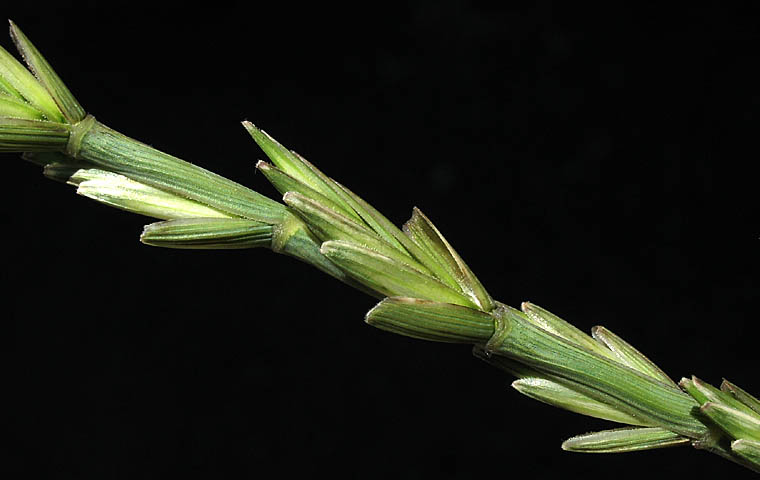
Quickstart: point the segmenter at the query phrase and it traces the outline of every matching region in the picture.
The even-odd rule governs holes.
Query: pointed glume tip
[[[241,122],[242,126],[250,133],[252,131],[261,131],[261,130],[248,120],[245,120]]]

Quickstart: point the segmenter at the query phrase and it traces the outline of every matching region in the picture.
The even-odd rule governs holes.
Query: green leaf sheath
[[[122,174],[134,180],[196,201],[236,216],[271,224],[277,223],[282,220],[286,210],[283,205],[241,185],[195,165],[159,151],[149,146],[125,136],[88,117],[76,125],[69,144],[68,153],[77,159],[87,161],[104,169]]]
[[[697,405],[691,397],[679,390],[623,365],[579,347],[534,325],[519,311],[500,305],[494,313],[497,327],[496,332],[485,348],[489,353],[510,357],[535,368],[591,387],[608,395],[612,401],[636,411],[654,424],[691,438],[698,438],[706,433],[706,427],[693,416],[692,411]]]

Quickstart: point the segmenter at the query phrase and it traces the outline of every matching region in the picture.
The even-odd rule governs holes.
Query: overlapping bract
[[[463,306],[487,312],[493,308],[493,301],[469,268],[433,225],[416,208],[411,220],[401,230],[361,198],[326,175],[299,155],[286,149],[270,136],[249,122],[244,122],[244,126],[274,164],[258,162],[257,167],[283,196],[283,201],[322,243],[321,252],[354,280],[382,296],[390,297],[399,296]]]
[[[756,398],[732,383],[724,379],[719,389],[712,386],[692,375],[691,379],[683,378],[678,384],[697,400],[700,406],[699,411],[706,419],[707,423],[715,427],[711,429],[710,434],[699,440],[695,446],[705,449],[714,450],[723,449],[727,440],[730,444],[730,452],[751,465],[757,465],[760,458],[760,401]]]

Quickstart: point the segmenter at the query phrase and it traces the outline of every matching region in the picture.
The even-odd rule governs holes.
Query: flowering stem
[[[760,472],[760,401],[727,381],[718,389],[695,378],[683,380],[677,385],[643,354],[605,328],[596,327],[591,337],[541,307],[525,302],[520,311],[495,301],[467,265],[428,218],[418,209],[401,229],[365,201],[247,121],[243,125],[273,163],[259,162],[257,167],[283,195],[282,204],[237,183],[116,132],[88,115],[26,36],[11,23],[12,36],[32,72],[0,47],[0,152],[20,152],[28,159],[45,167],[46,176],[75,185],[78,193],[112,206],[162,220],[147,226],[140,239],[147,244],[171,248],[234,249],[264,247],[303,261],[382,301],[366,315],[365,322],[389,332],[427,340],[473,344],[475,355],[520,378],[513,385],[520,392],[544,402],[582,414],[611,420],[629,426],[575,437],[562,444],[565,450],[589,452],[623,452],[690,444]]]

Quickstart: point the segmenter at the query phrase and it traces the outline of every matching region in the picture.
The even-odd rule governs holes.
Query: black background
[[[88,111],[110,127],[273,196],[277,194],[252,167],[263,155],[237,122],[248,118],[360,194],[400,225],[417,205],[436,223],[495,297],[514,306],[527,299],[554,311],[584,330],[601,323],[641,349],[677,379],[693,373],[717,385],[723,376],[758,393],[755,328],[760,221],[754,167],[758,160],[757,127],[760,116],[757,12],[736,5],[666,10],[637,3],[600,8],[539,1],[512,7],[480,2],[420,2],[269,8],[256,3],[216,5],[212,10],[137,10],[113,2],[103,9],[52,8],[36,12],[5,11],[38,46]],[[147,219],[110,209],[75,195],[72,188],[44,179],[36,166],[2,154],[6,297],[10,303],[12,340],[4,396],[14,404],[6,413],[15,446],[9,466],[28,477],[81,478],[251,477],[275,467],[275,478],[328,473],[367,478],[474,478],[484,475],[512,476],[525,467],[533,475],[604,475],[727,474],[749,479],[751,473],[708,454],[683,448],[614,456],[570,454],[559,450],[562,439],[609,425],[529,400],[509,388],[510,379],[470,356],[469,347],[413,341],[373,329],[361,321],[373,300],[296,261],[264,250],[206,252],[150,249],[136,240]]]

